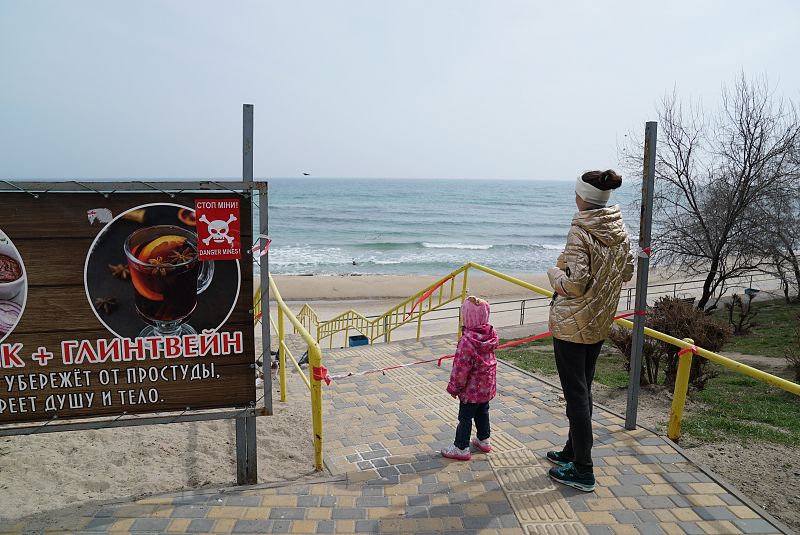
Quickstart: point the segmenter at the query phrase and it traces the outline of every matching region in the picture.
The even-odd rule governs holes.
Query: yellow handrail
[[[729,358],[691,344],[687,341],[681,340],[658,331],[645,327],[644,332],[645,335],[673,345],[682,349],[688,349],[695,348],[694,353],[711,361],[730,369],[734,372],[749,376],[757,380],[771,384],[793,394],[800,396],[800,385],[793,382],[746,365]],[[625,319],[619,319],[615,322],[629,329],[633,328],[633,323]]]
[[[482,265],[470,262],[455,270],[447,276],[406,299],[371,321],[354,310],[350,310],[328,321],[320,322],[312,308],[306,303],[300,313],[306,323],[317,325],[317,341],[331,336],[331,346],[334,334],[351,329],[357,330],[369,338],[371,343],[383,335],[387,342],[391,342],[391,331],[413,321],[417,322],[417,341],[420,336],[422,314],[429,313],[457,299],[465,300],[467,292],[467,277],[469,269],[475,269],[547,297],[552,296],[552,291],[518,279]],[[668,434],[672,440],[678,440],[688,384],[689,372],[693,353],[734,371],[772,385],[791,393],[800,396],[800,385],[696,346],[689,339],[681,340],[645,326],[645,335],[683,349],[694,349],[680,357]],[[295,330],[302,329],[307,342],[311,337],[296,318],[289,311],[290,320],[294,320]],[[626,319],[616,319],[615,323],[631,330],[634,323]],[[456,290],[456,278],[464,274],[460,291]],[[438,302],[434,305],[435,288],[439,291]],[[319,381],[314,381],[313,385],[319,388]],[[270,286],[275,287],[270,275]],[[450,287],[445,298],[446,286]],[[462,325],[459,317],[459,333]]]
[[[316,313],[308,304],[304,304],[304,305],[298,313],[297,316],[306,329],[310,332],[312,325],[318,330],[320,322]],[[319,341],[319,337],[317,337],[317,341]]]
[[[296,333],[300,334],[308,346],[309,358],[309,370],[313,370],[321,368],[321,351],[319,345],[285,303],[279,292],[271,274],[269,274],[269,285],[271,293],[278,306],[278,321],[277,330],[279,334],[279,351],[281,371],[281,387],[282,401],[285,401],[285,362],[284,357],[288,349],[285,342],[284,318],[288,318],[289,322],[293,325]],[[311,392],[312,418],[315,469],[320,472],[323,468],[322,451],[322,400],[320,379],[313,372],[309,381],[300,370]],[[258,303],[253,305],[255,310],[261,311],[260,298]],[[293,356],[289,356],[299,370],[300,368]],[[264,354],[269,354],[268,349]]]
[[[330,344],[332,348],[334,334],[341,332],[347,332],[352,328],[368,338],[371,343],[383,336],[389,342],[391,338],[391,332],[402,326],[413,321],[417,322],[417,340],[419,340],[421,329],[421,317],[425,314],[432,312],[456,300],[465,298],[466,272],[471,264],[466,264],[445,277],[407,298],[372,320],[351,309],[329,320],[323,322],[317,321],[317,340],[321,341],[330,336]],[[306,318],[318,318],[311,308],[306,303],[299,314]],[[464,273],[464,290],[457,292],[455,288],[455,278]],[[425,297],[430,291],[435,289],[439,290],[431,293]],[[447,280],[452,283],[447,285]]]
[[[289,356],[294,365],[307,387],[311,390],[311,385],[309,380],[307,376],[298,363],[298,362],[284,342],[279,342],[279,344],[284,347],[286,355]],[[276,333],[280,332],[274,320],[270,314],[269,319],[270,323],[275,331]],[[285,401],[284,391],[282,386],[282,396],[281,401]],[[285,384],[285,377],[284,382]]]

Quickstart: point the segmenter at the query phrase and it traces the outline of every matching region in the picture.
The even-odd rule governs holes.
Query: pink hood
[[[483,325],[488,324],[490,313],[490,306],[488,302],[480,300],[476,304],[468,298],[462,305],[462,319],[464,327],[471,328],[477,327]]]

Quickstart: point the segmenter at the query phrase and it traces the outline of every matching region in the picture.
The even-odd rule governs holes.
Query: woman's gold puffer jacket
[[[591,345],[607,337],[617,306],[622,285],[633,277],[633,263],[629,241],[619,207],[615,206],[583,211],[574,214],[565,249],[558,259],[556,267],[550,268],[548,275],[552,287],[566,296],[558,295],[551,306],[549,318],[549,327],[554,337],[561,340]]]

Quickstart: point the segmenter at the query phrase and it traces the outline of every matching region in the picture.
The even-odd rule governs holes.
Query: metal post
[[[522,300],[520,306],[520,325],[523,325],[524,323],[525,300]]]
[[[645,131],[643,173],[640,215],[639,246],[640,250],[649,250],[651,242],[651,233],[657,133],[657,122],[647,122]],[[632,430],[636,428],[644,338],[645,315],[635,315],[632,337],[632,350],[626,414],[625,429]],[[649,261],[647,254],[638,256],[635,304],[634,311],[646,311]]]
[[[389,318],[388,316],[384,316],[384,343],[389,343]]]
[[[675,383],[670,419],[668,426],[668,438],[677,443],[680,437],[682,420],[690,375],[693,354],[691,350],[679,355],[679,360]],[[687,338],[683,341],[693,345],[695,341]]]
[[[257,484],[258,480],[257,471],[257,459],[256,436],[255,424],[256,420],[255,416],[250,415],[236,418],[236,443],[237,465],[237,484],[242,485],[246,485]]]
[[[323,471],[322,437],[323,433],[322,422],[322,408],[321,383],[316,374],[312,373],[311,382],[312,423],[314,435],[314,453],[315,471]],[[317,369],[321,367],[321,354],[318,346],[309,346],[309,365],[312,370]]]
[[[243,169],[242,176],[245,183],[253,181],[253,128],[254,106],[251,104],[243,104],[243,143],[242,147],[243,163]]]
[[[236,418],[237,484],[256,484],[258,479],[257,461],[256,418],[253,414]],[[264,413],[272,415],[271,378],[271,345],[269,317],[268,256],[264,255],[260,260],[261,292],[261,321],[263,354],[262,359],[262,369],[267,370],[264,374],[264,398],[265,402]],[[249,210],[253,209],[252,199],[254,191],[252,149],[253,105],[244,105],[243,112],[243,181],[248,191],[246,195],[251,199]],[[258,228],[254,220],[252,227],[254,236],[267,233],[267,217],[266,184],[262,183],[258,185],[259,197],[259,217]],[[259,233],[255,232],[256,228],[261,229]],[[266,242],[260,244],[266,247]]]
[[[237,417],[235,420],[235,437],[237,468],[237,484],[242,485],[246,484],[247,460],[246,424],[245,417]]]

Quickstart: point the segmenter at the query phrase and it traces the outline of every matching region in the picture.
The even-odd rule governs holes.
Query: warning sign
[[[198,257],[200,261],[213,260],[229,260],[241,258],[240,220],[240,204],[239,199],[198,200],[195,203],[198,240]]]

